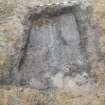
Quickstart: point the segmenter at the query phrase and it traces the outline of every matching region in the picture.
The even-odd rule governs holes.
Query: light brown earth
[[[59,92],[54,95],[49,96],[45,96],[41,94],[37,91],[33,89],[25,88],[18,88],[14,87],[2,88],[0,90],[0,105],[105,105],[105,66],[101,63],[97,65],[97,88],[95,89],[96,93],[94,94],[86,94],[82,95],[78,93],[74,93],[70,92],[66,93],[64,92]],[[22,25],[16,24],[16,21],[20,21],[16,18],[11,19],[13,15],[14,17],[15,15],[15,9],[18,5],[22,6],[20,4],[34,5],[34,3],[37,4],[43,4],[43,3],[41,0],[39,0],[33,3],[28,0],[17,0],[19,1],[11,0],[0,0],[0,74],[4,75],[4,76],[8,74],[8,68],[12,68],[11,65],[12,61],[11,63],[9,62],[12,55],[13,55],[16,53],[15,48],[20,48],[22,42],[20,38],[19,40],[19,33],[18,35],[16,31],[17,31],[18,27],[22,27],[20,26]],[[104,58],[105,56],[105,0],[94,0],[94,3],[92,0],[94,11],[93,9],[92,20],[94,23],[101,27],[100,40],[101,47],[101,51],[104,53],[103,56]],[[44,3],[47,3],[51,2],[50,0],[49,1],[45,1]],[[19,44],[16,43],[18,42]]]
[[[26,89],[16,88],[11,88],[13,89],[7,90],[1,89],[0,92],[1,92],[0,95],[0,105],[104,105],[105,103],[105,101],[104,96],[92,95],[82,95],[75,93],[69,93],[59,92],[52,96],[45,96],[41,94],[37,91],[31,89],[25,88]]]

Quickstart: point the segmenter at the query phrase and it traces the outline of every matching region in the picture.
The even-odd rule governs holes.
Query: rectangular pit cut
[[[34,11],[32,15],[31,15],[29,19],[31,26],[29,34],[29,38],[27,48],[25,53],[25,57],[20,69],[21,78],[20,83],[22,85],[29,84],[29,85],[38,89],[58,88],[68,87],[65,85],[69,85],[67,83],[65,84],[64,82],[66,78],[77,78],[79,75],[82,80],[83,77],[83,79],[80,84],[87,82],[88,75],[87,72],[89,69],[88,65],[86,61],[85,52],[85,43],[83,49],[81,45],[82,44],[81,39],[82,35],[80,35],[79,29],[75,14],[73,12],[73,7],[71,6],[65,7],[55,6],[55,8],[53,7],[47,7],[42,10],[41,9],[39,13],[35,13],[35,9],[32,11]],[[86,81],[83,76],[82,78],[83,73],[86,77]]]
[[[90,77],[91,66],[88,61],[87,50],[87,45],[89,38],[88,31],[89,31],[87,27],[90,27],[88,23],[87,17],[87,8],[86,10],[82,10],[79,4],[73,5],[68,4],[70,5],[58,4],[60,5],[43,6],[39,6],[32,9],[31,9],[26,18],[26,23],[25,23],[28,30],[25,30],[25,35],[27,40],[25,42],[25,46],[22,47],[24,48],[21,52],[23,56],[21,56],[21,58],[19,62],[19,66],[18,70],[15,75],[16,78],[14,79],[13,83],[17,84],[16,85],[33,87],[40,90],[59,89],[73,89],[81,86],[90,82]],[[93,44],[94,47],[94,43],[89,43]]]

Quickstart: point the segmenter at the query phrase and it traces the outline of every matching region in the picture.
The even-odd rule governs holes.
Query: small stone
[[[58,88],[63,88],[63,80],[64,74],[60,72],[58,73],[54,76],[51,78],[53,82],[53,85]]]
[[[66,78],[65,76],[64,83],[64,87],[65,85],[64,89],[71,90],[69,89],[73,89],[77,87],[76,83],[73,81],[73,79],[68,76]]]

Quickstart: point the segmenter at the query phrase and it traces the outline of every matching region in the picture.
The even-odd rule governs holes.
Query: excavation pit
[[[67,4],[69,5],[61,4],[54,5],[38,6],[34,8],[30,9],[30,11],[27,15],[24,22],[25,24],[25,42],[23,47],[21,51],[21,54],[18,69],[16,73],[15,71],[15,77],[16,78],[12,79],[12,84],[14,84],[18,86],[28,86],[39,90],[43,90],[46,91],[52,89],[52,90],[61,89],[70,90],[87,85],[92,85],[93,81],[91,74],[91,65],[88,60],[88,53],[87,49],[89,44],[93,46],[95,49],[94,43],[89,43],[90,39],[90,35],[89,31],[91,31],[91,28],[89,24],[88,15],[88,8],[86,7],[85,9],[81,7],[81,4]]]

